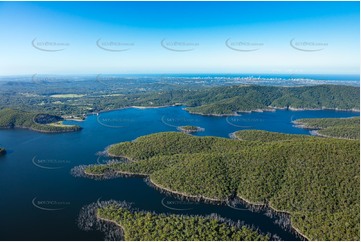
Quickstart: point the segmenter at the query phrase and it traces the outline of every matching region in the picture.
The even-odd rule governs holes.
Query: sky
[[[359,74],[360,56],[360,11],[359,2],[0,2],[0,75],[63,74],[137,74],[188,73],[215,73],[324,74]]]

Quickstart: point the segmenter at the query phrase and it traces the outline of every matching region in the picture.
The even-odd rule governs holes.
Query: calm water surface
[[[24,130],[0,130],[0,145],[6,148],[9,152],[4,156],[0,157],[0,240],[101,240],[105,237],[98,231],[86,232],[79,230],[76,221],[81,207],[98,200],[116,199],[133,203],[134,207],[141,209],[159,212],[197,214],[205,215],[215,213],[233,220],[243,220],[246,224],[258,226],[261,231],[279,235],[282,239],[291,240],[296,239],[291,233],[284,231],[269,218],[263,214],[246,210],[238,210],[225,206],[181,202],[174,198],[166,196],[147,186],[141,178],[121,178],[110,180],[98,181],[82,178],[76,178],[70,175],[70,169],[76,165],[99,163],[104,162],[104,158],[99,157],[96,153],[103,150],[111,144],[124,141],[130,141],[140,136],[158,132],[171,131],[177,131],[176,127],[182,125],[193,125],[202,127],[206,130],[195,135],[204,136],[210,135],[228,138],[230,133],[242,129],[259,129],[286,133],[301,134],[309,134],[309,131],[293,127],[291,121],[299,118],[340,117],[358,116],[360,113],[333,111],[293,111],[279,110],[275,112],[269,112],[245,114],[235,117],[214,117],[194,115],[187,113],[180,107],[169,107],[156,109],[127,109],[90,116],[84,122],[66,121],[70,124],[76,123],[83,127],[82,131],[76,133],[56,134],[45,134]]]

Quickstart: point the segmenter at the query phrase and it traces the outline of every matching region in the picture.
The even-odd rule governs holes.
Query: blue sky
[[[0,37],[0,75],[45,74],[86,74],[109,73],[130,74],[163,73],[278,73],[303,74],[311,73],[326,74],[359,74],[360,43],[359,2],[0,2],[0,28],[2,33]]]

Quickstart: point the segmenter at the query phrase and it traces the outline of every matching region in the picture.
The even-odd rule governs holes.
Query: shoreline
[[[161,192],[165,192],[171,194],[171,195],[180,197],[185,199],[189,199],[197,201],[201,201],[206,203],[219,204],[225,204],[229,202],[229,198],[225,199],[220,199],[212,198],[200,195],[192,195],[182,192],[175,191],[169,188],[167,188],[157,183],[151,179],[149,174],[137,173],[122,171],[118,171],[114,170],[112,171],[118,175],[123,175],[131,177],[142,178],[146,178],[145,182],[151,187]],[[238,195],[234,197],[239,199],[244,203],[249,206],[254,206],[261,207],[262,210],[269,208],[271,212],[276,215],[281,214],[285,214],[290,217],[290,224],[288,225],[291,232],[295,232],[297,236],[303,239],[311,241],[307,236],[302,233],[299,229],[292,224],[292,214],[289,212],[284,210],[280,210],[274,207],[269,202],[268,204],[257,202],[253,202],[249,200]],[[89,178],[94,179],[107,175],[105,174],[97,174],[89,173],[84,170],[84,174],[88,176]],[[115,157],[120,157],[124,158],[124,156],[112,156]],[[116,176],[111,178],[117,178]],[[133,160],[129,162],[134,162]]]
[[[186,193],[175,191],[160,185],[150,178],[150,175],[145,175],[138,173],[130,173],[126,172],[116,171],[116,173],[122,173],[130,175],[134,177],[144,176],[148,178],[148,185],[149,185],[157,190],[158,190],[169,193],[172,195],[179,196],[183,198],[188,199],[205,202],[209,202],[213,204],[221,204],[226,203],[230,200],[226,199],[219,199],[211,198],[204,196],[200,195],[202,196],[191,195]],[[259,203],[257,202],[253,202],[237,195],[236,194],[236,198],[240,199],[243,202],[250,206],[254,206],[263,207],[262,209],[268,208],[272,210],[270,211],[276,215],[280,213],[286,214],[290,217],[290,221],[289,228],[295,232],[297,236],[306,240],[311,241],[307,236],[302,233],[299,229],[292,224],[292,215],[290,212],[282,210],[277,209],[270,204]]]
[[[164,105],[162,106],[130,106],[130,108],[141,109],[153,109],[164,108],[169,107],[176,106],[178,105]]]
[[[123,171],[115,171],[116,174],[124,175],[134,177],[148,177],[149,175],[150,174],[140,173],[129,172]]]
[[[113,220],[108,219],[100,217],[96,212],[96,219],[97,219],[104,222],[108,222],[113,224],[119,227],[122,231],[123,238],[121,239],[124,239],[125,242],[125,231],[126,231],[122,225]]]
[[[309,241],[311,241],[311,239],[310,239],[305,235],[297,228],[292,224],[292,215],[290,212],[277,209],[270,204],[259,203],[257,202],[252,202],[244,198],[237,195],[235,196],[240,199],[250,206],[261,206],[265,208],[269,208],[271,209],[273,213],[277,214],[278,213],[282,213],[286,214],[290,217],[291,221],[290,225],[290,229],[292,229],[300,236]],[[202,199],[211,202],[218,202],[223,203],[228,201],[229,200],[217,199],[209,198],[204,196],[200,196],[190,195],[185,193],[174,191],[170,189],[164,187],[156,183],[149,177],[149,182],[154,186],[159,189],[164,190],[172,194],[179,195],[186,198]]]
[[[186,126],[179,126],[178,125],[177,130],[182,132],[185,133],[189,134],[201,132],[204,132],[205,130],[204,128],[197,126],[193,126],[197,129],[193,130],[188,130],[184,127]]]
[[[273,207],[271,203],[270,202],[267,206],[276,212],[288,214],[290,216],[291,220],[291,224],[290,224],[292,228],[293,229],[303,237],[309,241],[313,241],[301,232],[300,231],[300,230],[293,225],[292,224],[292,214],[290,212],[283,210],[279,210],[274,207]]]
[[[0,130],[3,129],[9,130],[14,129],[20,129],[32,131],[47,134],[54,134],[65,133],[78,132],[82,130],[83,128],[79,126],[78,129],[74,130],[69,130],[55,131],[51,131],[41,130],[30,127],[19,126],[15,126],[13,127],[0,127]]]
[[[233,133],[229,133],[228,136],[230,139],[237,139],[236,134],[235,133],[237,132],[231,132]]]
[[[349,140],[354,141],[359,139],[354,139],[342,137],[339,137],[331,136],[319,133],[318,131],[320,131],[320,129],[316,130],[310,130],[310,132],[311,136],[315,136],[325,138],[329,138],[338,139]]]
[[[140,176],[147,177],[149,182],[148,185],[149,185],[157,190],[164,191],[169,193],[173,195],[179,196],[188,199],[192,199],[199,200],[205,202],[209,202],[218,204],[221,203],[227,203],[229,199],[219,199],[211,198],[204,196],[191,195],[186,193],[175,191],[165,187],[157,183],[149,177],[151,176],[139,173],[130,173],[126,172],[116,171],[116,173],[123,173],[136,177],[136,176]],[[292,214],[290,212],[277,209],[270,204],[259,203],[257,202],[253,202],[238,195],[236,195],[236,198],[238,198],[244,202],[248,205],[253,206],[261,206],[265,208],[269,208],[271,209],[273,213],[277,214],[278,213],[282,213],[286,214],[292,218]],[[297,228],[291,222],[290,225],[290,229],[292,229],[300,236],[307,240],[312,241]]]
[[[204,196],[200,195],[192,195],[181,192],[175,191],[168,188],[166,188],[160,185],[152,180],[148,174],[148,180],[151,184],[152,185],[158,189],[168,192],[172,194],[181,196],[185,198],[198,199],[200,199],[204,201],[214,202],[218,203],[222,203],[227,202],[227,199],[221,199],[211,198]]]
[[[165,187],[157,183],[153,180],[152,180],[148,174],[136,173],[120,171],[115,171],[118,175],[118,173],[128,175],[135,177],[147,177],[150,184],[147,185],[149,185],[157,190],[159,190],[167,192],[173,195],[180,196],[187,199],[193,199],[202,201],[206,202],[217,203],[227,203],[229,199],[221,199],[211,198],[204,196],[192,195],[182,192],[175,191]],[[261,206],[265,208],[269,208],[275,213],[282,213],[286,214],[290,217],[291,221],[290,226],[289,224],[291,230],[292,229],[300,236],[307,240],[312,241],[307,236],[302,233],[299,229],[292,224],[292,215],[290,212],[282,210],[277,209],[270,204],[271,203],[265,204],[263,203],[253,202],[238,195],[236,195],[236,198],[238,198],[247,204],[251,206]]]
[[[122,155],[116,155],[109,152],[109,148],[114,145],[117,145],[115,144],[111,145],[110,145],[107,147],[106,148],[104,152],[105,155],[110,157],[113,158],[121,158],[126,160],[126,162],[137,162],[137,161],[130,158],[126,156]]]
[[[31,122],[32,121],[31,126],[23,126],[17,125],[11,126],[13,125],[7,126],[0,126],[0,130],[3,129],[11,130],[14,129],[20,129],[32,131],[40,133],[49,134],[68,133],[81,131],[83,128],[77,125],[50,125],[55,123],[56,122],[45,124],[39,123],[34,120],[36,115],[32,118]],[[57,128],[61,130],[44,130],[40,129],[41,127],[48,128]],[[38,127],[32,127],[33,125]]]
[[[294,124],[293,126],[297,128],[308,130],[309,130],[310,135],[312,136],[326,138],[342,139],[347,140],[357,140],[359,139],[355,139],[340,137],[332,136],[319,133],[319,131],[322,131],[322,128],[312,126],[308,126],[308,125],[303,123],[296,120],[297,121],[293,121],[290,123]],[[352,117],[346,117],[348,118],[343,118],[345,119],[354,118]],[[341,117],[340,119],[342,119]]]
[[[83,171],[85,175],[89,176],[90,178],[94,176],[96,177],[100,177],[105,175],[103,174],[98,174],[87,172],[84,168],[84,171]]]
[[[95,115],[99,115],[103,113],[113,112],[114,111],[118,111],[126,109],[153,109],[164,108],[171,107],[180,106],[182,105],[178,105],[175,104],[173,105],[154,106],[129,106],[118,108],[106,110],[101,110],[98,112],[93,112],[86,114],[84,115],[86,115],[85,120],[87,116]]]
[[[301,111],[320,111],[325,110],[345,112],[352,112],[359,113],[361,109],[354,108],[350,109],[328,108],[308,108],[278,107],[274,107],[270,106],[269,108],[261,109],[256,109],[248,111],[235,111],[234,113],[230,114],[206,114],[187,110],[187,106],[181,109],[185,111],[190,114],[203,116],[220,117],[230,117],[241,116],[240,112],[241,113],[265,112],[274,112],[278,110]],[[70,119],[64,119],[67,120],[81,122],[85,121],[88,116],[97,115],[101,115],[99,114],[105,113],[123,110],[126,109],[131,109],[131,108],[144,110],[147,109],[153,109],[173,107],[183,106],[184,105],[176,104],[172,104],[174,105],[152,106],[129,106],[107,110],[102,110],[98,112],[93,112],[85,114],[85,115],[84,119],[80,120]]]
[[[214,219],[221,223],[235,228],[241,230],[242,228],[246,228],[258,233],[258,235],[266,236],[267,235],[269,239],[269,241],[271,241],[272,235],[277,235],[275,234],[267,233],[258,228],[253,225],[249,225],[244,223],[240,224],[235,221],[234,220],[225,218],[220,215],[213,216],[215,215],[211,214],[183,214],[185,215],[177,214],[171,214],[172,215],[179,216],[183,216],[187,218],[195,217],[197,218],[210,219]],[[98,223],[101,222],[108,224],[117,226],[116,230],[117,229],[120,229],[121,235],[121,240],[126,240],[126,230],[122,224],[121,224],[114,219],[112,219],[104,218],[98,215],[97,209],[101,208],[102,207],[98,207],[95,211],[93,216]],[[169,214],[169,213],[140,210],[134,210],[130,209],[128,210],[131,214],[132,213],[139,211],[145,213],[151,213],[159,216],[164,215],[168,216]],[[106,231],[101,231],[106,233],[108,232]]]
[[[149,174],[135,173],[131,172],[115,171],[115,173],[119,174],[128,175],[132,177],[144,177],[146,178],[145,182],[151,187],[161,192],[169,193],[172,195],[187,199],[218,204],[221,204],[229,202],[229,198],[225,199],[219,199],[211,198],[204,196],[192,195],[182,192],[175,191],[165,187],[159,184],[152,180]],[[270,203],[265,204],[265,203],[251,201],[238,195],[234,197],[239,199],[247,205],[250,206],[254,206],[263,207],[262,209],[270,208],[271,213],[276,215],[281,214],[285,214],[289,216],[290,220],[289,228],[291,231],[296,233],[296,235],[305,240],[312,241],[296,227],[292,223],[292,214],[285,210],[280,210],[276,208]],[[125,156],[118,156],[112,155],[112,157],[124,158],[131,162],[137,162]],[[111,155],[107,149],[105,154]],[[236,136],[235,139],[239,139]],[[236,133],[234,132],[229,135]]]
[[[74,118],[64,118],[64,121],[71,121],[80,122],[84,122],[85,120],[86,119],[82,119],[78,118],[80,119]]]
[[[324,108],[326,107],[318,108],[298,108],[288,107],[288,110],[293,111],[320,111],[324,110],[339,111],[356,112],[360,112],[360,109],[355,108],[349,109],[330,108]],[[277,107],[276,109],[278,109]],[[286,107],[285,109],[287,109]]]
[[[188,108],[186,107],[182,109],[184,110],[191,114],[199,115],[203,116],[224,117],[228,117],[241,116],[241,113],[252,113],[257,112],[255,113],[270,112],[277,112],[275,111],[280,110],[299,111],[317,111],[328,110],[332,111],[349,112],[356,112],[354,113],[360,112],[360,109],[353,108],[351,109],[328,108],[304,108],[284,107],[274,107],[270,106],[269,108],[260,109],[256,109],[248,111],[244,111],[240,110],[241,111],[235,111],[232,115],[231,113],[227,114],[206,114],[198,112],[194,112],[186,109]]]
[[[292,214],[289,212],[285,210],[280,210],[276,208],[269,202],[266,205],[265,203],[253,202],[242,197],[238,195],[235,196],[247,204],[253,206],[264,206],[265,208],[269,208],[273,211],[271,212],[278,214],[276,213],[287,214],[290,218],[290,228],[292,229],[300,235],[300,236],[309,241],[313,241],[305,235],[296,227],[292,224]]]
[[[232,114],[206,114],[192,111],[188,110],[185,108],[181,109],[191,114],[196,115],[206,116],[219,117],[226,117],[241,116],[236,112],[235,112]]]
[[[234,140],[238,140],[242,141],[242,139],[238,138],[236,134],[238,131],[234,131],[236,132],[229,133],[229,135],[228,135],[230,139]]]
[[[262,203],[252,202],[238,195],[236,197],[242,201],[244,203],[251,206],[259,206],[264,208],[262,209],[269,208],[271,211],[271,213],[276,214],[285,214],[290,217],[289,229],[294,230],[291,232],[295,232],[297,236],[304,240],[311,241],[313,241],[305,235],[296,227],[292,224],[292,214],[289,212],[285,210],[281,210],[277,209],[270,203],[266,204]]]

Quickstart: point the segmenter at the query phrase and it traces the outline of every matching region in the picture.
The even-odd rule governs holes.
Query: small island
[[[181,126],[177,127],[178,130],[185,133],[193,133],[198,132],[202,132],[206,129],[196,126],[186,125],[188,126]]]

